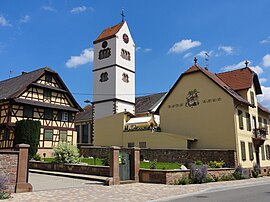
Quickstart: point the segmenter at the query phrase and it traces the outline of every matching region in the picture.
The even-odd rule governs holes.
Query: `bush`
[[[155,159],[152,163],[151,161],[149,168],[152,169],[156,169],[157,167],[157,161]]]
[[[13,146],[17,145],[18,144],[28,144],[30,145],[29,152],[29,159],[33,158],[33,157],[37,152],[39,143],[40,135],[40,128],[41,126],[40,121],[37,121],[29,120],[28,119],[26,120],[17,121],[16,124],[14,134],[15,137],[14,138]]]
[[[256,178],[259,176],[260,172],[260,166],[259,168],[258,164],[255,163],[253,166],[252,175],[255,179]]]
[[[41,156],[39,154],[35,154],[32,158],[32,159],[37,161],[41,161]]]
[[[184,178],[180,179],[177,179],[175,183],[177,185],[185,185],[190,184],[190,179],[188,178]]]
[[[8,199],[10,197],[10,193],[5,192],[5,191],[7,187],[6,188],[6,183],[8,182],[7,178],[4,176],[0,176],[0,200],[4,199]]]
[[[221,176],[220,180],[223,181],[228,181],[235,180],[234,176],[232,175],[234,174],[227,174],[229,175],[225,175]]]
[[[203,162],[201,160],[197,160],[193,163],[198,166],[204,165],[203,164]]]
[[[211,161],[208,163],[208,167],[211,168],[222,168],[225,163],[223,160],[221,161]]]
[[[190,178],[192,181],[192,183],[201,183],[206,182],[208,174],[208,166],[206,165],[200,165],[192,164],[190,170]]]
[[[104,157],[106,158],[101,159],[101,164],[104,166],[109,166],[110,164],[109,158],[108,157]]]
[[[79,153],[77,147],[66,142],[61,142],[55,147],[53,147],[54,152],[53,153],[54,157],[56,158],[53,160],[57,163],[78,163],[79,161]]]
[[[249,177],[243,173],[245,172],[241,165],[239,165],[235,170],[234,174],[233,172],[233,177],[237,180],[246,179]]]

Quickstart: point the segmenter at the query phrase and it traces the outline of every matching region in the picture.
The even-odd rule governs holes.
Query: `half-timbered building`
[[[6,80],[0,81],[0,147],[9,149],[13,147],[14,129],[16,122],[23,119],[28,119],[39,120],[41,124],[39,151],[40,154],[45,153],[50,154],[53,146],[57,145],[58,141],[66,141],[76,145],[77,135],[74,122],[75,116],[78,111],[82,111],[80,107],[57,72],[48,67],[44,67],[31,72],[23,72],[22,75],[12,78]]]

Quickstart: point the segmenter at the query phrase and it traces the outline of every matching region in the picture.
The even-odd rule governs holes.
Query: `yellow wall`
[[[161,131],[170,133],[179,134],[192,137],[197,138],[197,142],[193,144],[192,148],[199,149],[235,149],[236,142],[235,138],[234,115],[235,111],[233,102],[233,98],[210,79],[200,72],[196,72],[183,76],[182,78],[160,109],[160,123]],[[185,105],[188,92],[195,89],[199,91],[198,95],[199,105],[192,107],[186,107]]]
[[[146,142],[146,148],[170,148],[187,149],[187,139],[179,135],[166,133],[160,132],[152,132],[148,130],[146,131],[130,131],[124,132],[124,146],[127,147],[129,142],[130,143],[134,143],[134,147],[139,147],[139,142]]]
[[[113,115],[103,118],[95,120],[94,121],[94,127],[93,125],[94,133],[94,145],[97,146],[123,146],[123,138],[124,120],[125,114],[123,113],[118,113],[120,114]]]

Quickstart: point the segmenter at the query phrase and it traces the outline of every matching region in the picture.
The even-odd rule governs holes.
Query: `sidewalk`
[[[6,201],[25,201],[29,202],[34,201],[40,201],[44,202],[55,201],[118,201],[141,201],[159,200],[165,198],[177,196],[194,193],[213,188],[232,187],[249,185],[254,185],[270,181],[270,177],[264,177],[262,178],[255,178],[244,180],[232,181],[209,183],[204,184],[182,185],[172,185],[154,184],[138,183],[121,185],[113,186],[102,186],[94,184],[80,188],[71,188],[58,190],[46,191],[40,191],[36,192],[24,193],[12,194],[12,198]]]

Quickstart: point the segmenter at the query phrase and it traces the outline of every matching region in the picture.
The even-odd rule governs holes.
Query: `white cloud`
[[[67,61],[65,65],[69,68],[75,68],[82,65],[86,64],[93,61],[93,49],[91,48],[86,48],[88,49],[84,49],[79,56],[71,56],[69,60]]]
[[[259,42],[262,44],[270,43],[270,36],[267,37],[267,38]]]
[[[145,47],[144,52],[149,52],[153,50],[150,48],[146,48]]]
[[[31,18],[29,15],[27,15],[23,16],[20,20],[20,23],[26,23],[30,22]]]
[[[263,66],[266,67],[270,67],[270,54],[266,54],[263,58]]]
[[[74,14],[76,14],[84,12],[88,9],[87,8],[86,6],[80,6],[72,8],[70,12]]]
[[[264,83],[268,80],[265,78],[261,78],[259,79],[260,83]]]
[[[141,49],[141,47],[136,47],[136,51],[142,50]]]
[[[221,50],[228,54],[232,54],[233,52],[233,47],[229,46],[220,46],[219,45],[218,50]]]
[[[270,109],[270,87],[262,86],[261,87],[263,93],[264,94],[260,95],[257,96],[260,103],[263,103],[261,104],[269,109]]]
[[[242,61],[237,64],[235,64],[223,67],[222,70],[229,71],[242,68],[246,67],[245,62],[246,61]],[[249,64],[251,64],[250,61],[249,62],[248,60]]]
[[[51,6],[42,6],[43,10],[53,12],[57,12],[57,10]]]
[[[0,15],[0,26],[4,26],[2,27],[6,26],[7,27],[12,25],[9,23],[9,22],[4,16]]]
[[[148,48],[136,47],[136,51],[138,51],[149,52],[153,50],[150,48]]]
[[[182,40],[176,43],[169,49],[168,53],[181,53],[192,48],[197,47],[201,45],[201,42],[199,41],[193,41],[190,39],[185,39],[183,40]]]
[[[252,69],[255,73],[259,75],[259,74],[263,73],[263,69],[259,66],[258,65],[256,66],[251,66],[250,69]]]
[[[186,53],[183,57],[183,58],[187,58],[193,55],[192,54],[191,52],[188,53]]]

